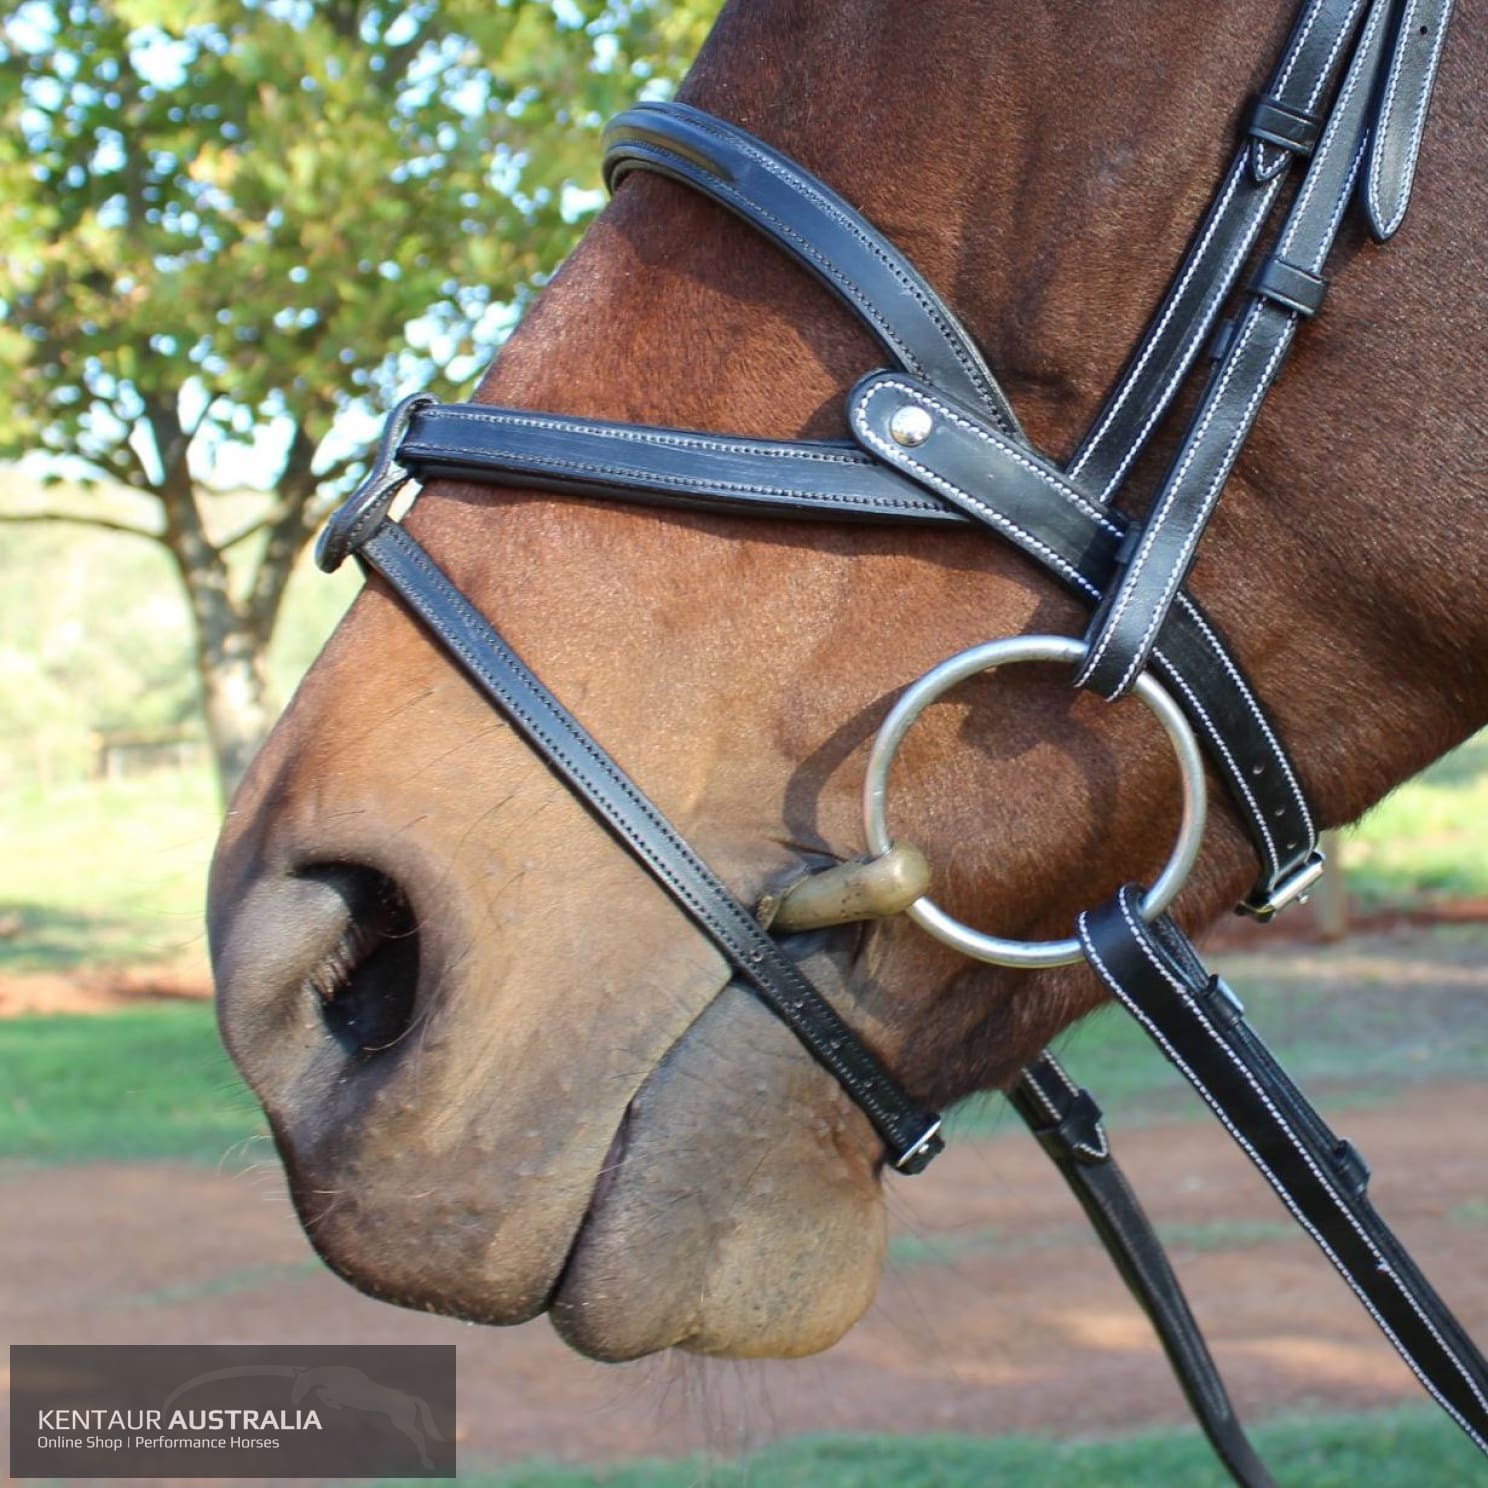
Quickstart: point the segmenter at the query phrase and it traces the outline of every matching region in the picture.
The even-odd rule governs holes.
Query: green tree
[[[446,394],[478,368],[597,205],[596,134],[605,118],[647,86],[664,88],[696,48],[717,0],[390,0],[22,0],[0,24],[0,458],[44,455],[73,482],[122,484],[150,497],[152,518],[136,523],[74,501],[64,512],[5,513],[4,520],[72,520],[134,533],[166,547],[188,599],[201,699],[224,790],[236,782],[273,718],[265,658],[292,568],[329,508],[362,470],[379,410],[419,387]],[[232,447],[262,460],[263,510],[231,531],[214,505],[213,471]]]

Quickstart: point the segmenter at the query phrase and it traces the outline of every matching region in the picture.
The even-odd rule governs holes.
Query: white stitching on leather
[[[1106,431],[1130,395],[1137,380],[1156,349],[1159,340],[1176,312],[1185,289],[1196,273],[1244,173],[1244,160],[1242,155],[1234,163],[1222,194],[1212,213],[1204,234],[1171,295],[1158,324],[1144,342],[1139,358],[1123,381],[1114,398],[1103,411],[1099,425],[1089,437],[1067,473],[1076,479],[1094,453]],[[1103,491],[1101,499],[1105,501],[1117,485],[1155,418],[1155,414],[1147,422],[1123,464],[1123,468]],[[1159,409],[1166,403],[1167,390],[1159,400]],[[1179,378],[1168,383],[1170,389]],[[1187,364],[1187,357],[1179,359]]]
[[[868,403],[880,390],[893,389],[934,410],[947,420],[998,451],[1034,476],[1063,499],[1097,521],[1111,536],[1122,537],[1122,529],[1113,524],[1100,508],[1031,459],[1021,446],[995,438],[985,429],[963,416],[936,397],[922,389],[913,387],[890,376],[875,381],[866,391],[855,410],[862,419]],[[887,447],[893,457],[890,464],[906,458],[902,446]]]
[[[1166,668],[1169,680],[1179,688],[1201,720],[1207,737],[1220,751],[1230,766],[1230,781],[1244,796],[1250,808],[1252,821],[1261,834],[1267,861],[1273,880],[1281,871],[1278,851],[1267,816],[1255,797],[1243,769],[1235,759],[1222,732],[1217,728],[1188,682],[1161,650],[1154,650],[1154,655]],[[1253,700],[1243,692],[1244,700],[1254,708]]]
[[[1296,236],[1303,226],[1308,207],[1322,177],[1324,161],[1338,146],[1350,102],[1367,70],[1362,64],[1372,47],[1387,7],[1376,0],[1345,81],[1344,88],[1335,104],[1314,159],[1303,181],[1276,249],[1276,256],[1286,257],[1290,255]]]
[[[1312,847],[1316,844],[1317,830],[1311,816],[1306,797],[1292,769],[1290,761],[1253,694],[1247,681],[1198,608],[1181,590],[1174,602],[1184,609],[1199,629],[1214,654],[1234,682],[1281,767],[1305,823]]]
[[[1225,298],[1241,265],[1249,253],[1280,188],[1282,178],[1265,162],[1263,142],[1255,141],[1268,195],[1259,203],[1243,244],[1225,267],[1210,306],[1201,304],[1201,313],[1193,329],[1193,344],[1179,359],[1174,374],[1160,394],[1154,408],[1101,492],[1100,500],[1107,503],[1123,479],[1175,391],[1189,371],[1195,351],[1218,304]],[[1109,424],[1126,399],[1184,289],[1181,281],[1155,332],[1145,341],[1140,359],[1119,390],[1115,399],[1103,412],[1100,426],[1085,442],[1069,472],[1076,478],[1093,456]],[[1310,113],[1364,0],[1353,0],[1323,66],[1316,75],[1305,107]],[[1325,7],[1319,5],[1311,12],[1273,91],[1280,98],[1302,53],[1306,39]],[[1226,188],[1227,200],[1248,168],[1246,150],[1238,156]],[[1194,259],[1206,250],[1208,239],[1226,202],[1221,202]],[[1288,152],[1278,151],[1285,165]]]
[[[1354,0],[1328,54],[1324,65],[1317,74],[1304,111],[1309,113],[1313,111],[1319,96],[1331,72],[1339,51],[1347,38],[1364,0]]]
[[[1025,1070],[1020,1082],[1023,1088],[1030,1092],[1042,1108],[1050,1122],[1057,1124],[1061,1118],[1059,1111],[1034,1077]]]
[[[1399,26],[1396,51],[1391,61],[1385,94],[1377,115],[1372,157],[1366,188],[1369,204],[1377,220],[1383,221],[1380,193],[1384,151],[1381,146],[1385,136],[1389,133],[1400,81],[1404,71],[1408,49],[1406,38],[1415,25],[1419,0],[1409,0]],[[1438,44],[1446,29],[1443,25],[1438,37]]]
[[[554,759],[573,758],[575,749],[586,755],[676,853],[707,884],[713,872],[638,787],[566,711],[414,539],[395,526],[388,532],[401,559],[424,571],[427,580],[458,615],[506,660],[543,716],[526,707],[473,650],[432,612],[417,589],[398,585],[400,593],[466,665],[489,683],[513,715],[525,721]],[[803,1002],[820,1001],[829,1016],[836,1017],[835,1011],[726,890],[704,904],[662,858],[647,850],[643,858],[733,951],[737,968],[747,976],[757,948],[776,963],[772,972]],[[846,1043],[847,1054],[827,1046],[808,1025],[787,1019],[793,1031],[813,1033],[812,1048],[835,1075],[845,1071],[851,1082],[850,1094],[876,1121],[880,1134],[906,1146],[901,1120],[877,1093],[885,1078],[858,1054],[867,1047]]]
[[[482,425],[497,424],[523,428],[545,429],[585,436],[661,446],[711,450],[724,453],[743,451],[764,457],[788,460],[806,459],[861,466],[864,460],[852,449],[813,448],[808,441],[759,442],[710,436],[683,430],[666,430],[653,426],[574,422],[547,415],[520,416],[499,409],[442,404],[432,418],[462,420]],[[420,442],[410,436],[406,443],[416,445]],[[465,453],[485,453],[475,449],[466,449]]]
[[[1087,957],[1111,990],[1186,1077],[1280,1197],[1295,1219],[1314,1239],[1426,1389],[1481,1449],[1488,1452],[1488,1444],[1436,1387],[1302,1209],[1279,1176],[1273,1172],[1245,1135],[1234,1125],[1224,1108],[1147,1014],[1128,995],[1101,958],[1089,935],[1088,912],[1081,912],[1077,928]],[[1388,1277],[1445,1354],[1455,1364],[1472,1394],[1488,1413],[1488,1405],[1471,1376],[1348,1208],[1344,1205],[1299,1138],[1247,1066],[1217,1033],[1190,993],[1155,956],[1131,914],[1124,890],[1117,901],[1137,945],[1157,973],[1173,988],[1203,1030],[1207,1032],[1272,1114],[1280,1129],[1376,1261],[1379,1274]]]
[[[1183,481],[1204,446],[1204,439],[1239,368],[1243,351],[1260,324],[1259,306],[1249,311],[1217,381],[1204,399],[1204,410],[1184,449],[1183,458],[1165,486],[1160,505],[1147,519],[1137,551],[1123,574],[1115,605],[1080,672],[1085,678],[1095,670],[1116,636],[1116,631],[1137,590],[1137,584],[1183,490]],[[1175,561],[1142,638],[1115,690],[1122,693],[1137,669],[1181,576],[1182,563]],[[1228,446],[1233,451],[1247,431],[1251,413],[1265,390],[1265,381],[1253,392]],[[1221,462],[1198,510],[1203,514],[1230,470],[1227,460]],[[1192,551],[1192,542],[1202,530],[1202,522],[1193,522],[1189,542],[1184,543],[1184,553]],[[1271,368],[1278,358],[1272,353]]]
[[[1293,72],[1303,56],[1308,38],[1324,10],[1324,4],[1320,0],[1309,13],[1297,37],[1295,46],[1289,50],[1273,86],[1270,90],[1273,97],[1284,101],[1284,94]],[[1290,153],[1258,139],[1253,142],[1256,164],[1264,179],[1274,179],[1277,172],[1287,159]],[[1272,150],[1282,159],[1273,162],[1271,155]],[[1326,76],[1326,68],[1321,76]]]
[[[1277,367],[1290,341],[1297,317],[1293,312],[1268,360],[1204,493],[1175,562],[1171,565],[1158,602],[1153,608],[1139,643],[1117,687],[1118,692],[1124,691],[1140,668],[1152,640],[1184,575],[1195,548],[1205,529],[1207,518],[1233,468],[1234,461],[1247,435],[1259,404],[1268,390]],[[1143,549],[1127,574],[1122,601],[1135,591],[1135,577],[1152,552],[1144,531]],[[1168,501],[1156,524],[1149,522],[1147,531],[1156,536],[1155,527],[1167,521],[1173,509],[1173,501]],[[1104,648],[1114,631],[1115,616],[1102,633],[1100,650]],[[1183,475],[1181,470],[1170,488],[1175,498]],[[1236,362],[1243,347],[1236,347]]]
[[[1432,51],[1422,82],[1411,127],[1405,168],[1400,177],[1400,195],[1394,215],[1386,221],[1381,197],[1384,155],[1380,142],[1389,129],[1398,83],[1405,66],[1405,46],[1401,44],[1392,65],[1388,92],[1380,113],[1368,187],[1369,202],[1384,237],[1392,236],[1403,220],[1409,201],[1425,124],[1426,113],[1433,88],[1450,16],[1451,0],[1447,0],[1435,10],[1437,30]],[[1415,25],[1417,0],[1412,0],[1401,26],[1401,36]]]
[[[1237,341],[1227,357],[1218,382],[1209,390],[1199,422],[1189,437],[1183,459],[1167,482],[1158,508],[1148,517],[1139,546],[1124,575],[1115,607],[1106,619],[1100,637],[1082,667],[1082,676],[1089,676],[1107,651],[1135,594],[1136,584],[1183,488],[1184,478],[1202,449],[1206,432],[1212,424],[1228,386],[1234,378],[1244,349],[1260,321],[1254,307],[1246,317]],[[1116,691],[1123,691],[1140,659],[1154,628],[1150,623],[1143,639]],[[1154,611],[1154,619],[1167,607],[1167,593]],[[1170,573],[1177,574],[1181,565],[1174,564]]]
[[[959,505],[969,506],[982,514],[989,523],[1011,536],[1023,546],[1042,555],[1049,564],[1065,575],[1078,587],[1093,598],[1099,598],[1099,590],[1053,549],[986,503],[941,476],[906,453],[905,449],[881,438],[866,422],[866,407],[875,390],[870,388],[859,401],[855,410],[861,423],[860,430],[862,437],[879,450],[889,463],[906,465],[913,469],[919,478],[942,492]]]
[[[997,389],[991,373],[950,310],[922,289],[917,272],[884,251],[883,243],[872,233],[866,233],[852,217],[845,214],[803,174],[798,176],[747,138],[734,138],[733,143],[775,177],[816,201],[821,210],[844,227],[894,275],[920,304],[947,342],[949,350],[974,382],[980,385],[984,396],[995,397]],[[731,137],[710,121],[688,119],[689,124],[718,138]]]
[[[1267,184],[1265,200],[1259,203],[1257,213],[1248,232],[1223,270],[1210,305],[1196,330],[1194,344],[1185,355],[1139,434],[1135,443],[1103,494],[1102,499],[1109,500],[1124,477],[1147,437],[1191,367],[1193,357],[1214,312],[1228,295],[1240,269],[1254,244],[1281,184],[1279,178]]]
[[[530,453],[521,455],[508,455],[502,470],[515,474],[539,474],[545,469],[637,484],[642,490],[663,487],[699,493],[726,492],[757,496],[797,504],[807,511],[819,505],[837,505],[852,509],[917,512],[945,510],[927,498],[920,500],[818,490],[799,492],[789,487],[760,485],[700,475],[696,472],[675,475],[657,471],[636,472],[624,466]],[[437,466],[441,457],[462,454],[485,460],[490,452],[481,448],[451,444],[441,445],[427,463]]]
[[[1322,14],[1325,7],[1321,0],[1317,0],[1297,37],[1296,45],[1289,53],[1278,76],[1272,92],[1276,96],[1280,97],[1289,83],[1291,75],[1302,56],[1310,33]]]
[[[675,122],[726,141],[794,190],[813,201],[822,212],[843,227],[891,273],[919,305],[944,340],[949,351],[1000,421],[1005,421],[999,405],[1004,401],[999,387],[949,310],[929,299],[911,271],[884,252],[884,246],[822,194],[804,175],[797,177],[746,139],[696,119]],[[897,347],[913,370],[925,370],[885,322],[881,322],[874,305],[848,275],[781,219],[772,214],[738,188],[715,177],[710,177],[711,188],[747,202],[762,216],[775,223],[792,240],[798,242],[831,277],[848,291],[851,299],[875,325],[881,325],[889,342]],[[665,145],[646,139],[644,146],[670,156],[694,173],[697,168]]]
[[[1009,520],[911,458],[902,447],[889,445],[866,423],[868,404],[877,391],[893,389],[935,408],[952,422],[996,448],[1003,448],[984,431],[939,401],[891,376],[868,387],[856,405],[855,427],[893,463],[909,463],[929,481],[954,499],[968,500],[995,521],[1022,533]],[[1315,834],[1305,801],[1289,763],[1249,689],[1215,634],[1185,595],[1176,598],[1197,626],[1203,640],[1224,667],[1280,764],[1313,841]],[[1260,832],[1273,877],[1281,871],[1279,851],[1265,815],[1226,742],[1179,671],[1163,656],[1163,661],[1205,723],[1207,732],[1231,764],[1232,779],[1252,807],[1252,820]],[[1016,451],[1005,450],[1060,495],[1100,521],[1115,536],[1120,531],[1078,493],[1066,488]],[[1039,547],[1061,571],[1072,576],[1086,593],[1098,597],[1100,591],[1045,548]],[[1023,533],[1024,540],[1039,546],[1030,534]]]
[[[1320,242],[1310,266],[1313,273],[1320,275],[1328,254],[1332,247],[1341,219],[1353,190],[1369,141],[1367,131],[1361,138],[1338,195],[1326,234]]]

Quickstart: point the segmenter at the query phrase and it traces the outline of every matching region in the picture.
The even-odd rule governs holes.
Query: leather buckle
[[[1264,898],[1249,897],[1238,906],[1238,910],[1262,922],[1270,921],[1278,912],[1294,902],[1305,902],[1307,893],[1322,877],[1326,869],[1326,855],[1316,849],[1301,865],[1276,884]]]
[[[942,1119],[936,1116],[914,1144],[893,1161],[892,1165],[895,1170],[906,1175],[914,1175],[923,1171],[928,1165],[944,1148],[944,1141],[940,1134],[942,1126]]]
[[[380,527],[395,496],[412,477],[397,461],[397,455],[414,414],[438,401],[432,394],[420,393],[404,398],[391,411],[386,422],[372,469],[348,499],[329,518],[316,545],[315,560],[321,571],[333,572]]]

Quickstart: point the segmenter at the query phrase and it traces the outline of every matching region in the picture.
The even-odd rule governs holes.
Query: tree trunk
[[[195,563],[178,551],[177,564],[193,619],[193,651],[207,731],[224,810],[278,714],[268,676],[266,636],[244,616],[229,593],[226,571],[217,554],[205,563],[198,551]]]
[[[258,646],[239,628],[220,636],[205,637],[199,630],[195,653],[205,718],[216,771],[220,797],[224,810],[272,725],[277,713],[267,675],[266,659]]]

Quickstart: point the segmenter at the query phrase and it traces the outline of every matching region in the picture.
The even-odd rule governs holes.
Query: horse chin
[[[631,1359],[669,1347],[728,1357],[793,1357],[820,1351],[835,1343],[868,1308],[876,1289],[886,1245],[876,1142],[860,1112],[806,1055],[786,1028],[743,987],[734,982],[706,1009],[636,1094],[621,1125],[550,1304],[556,1330],[578,1352],[607,1361]]]

